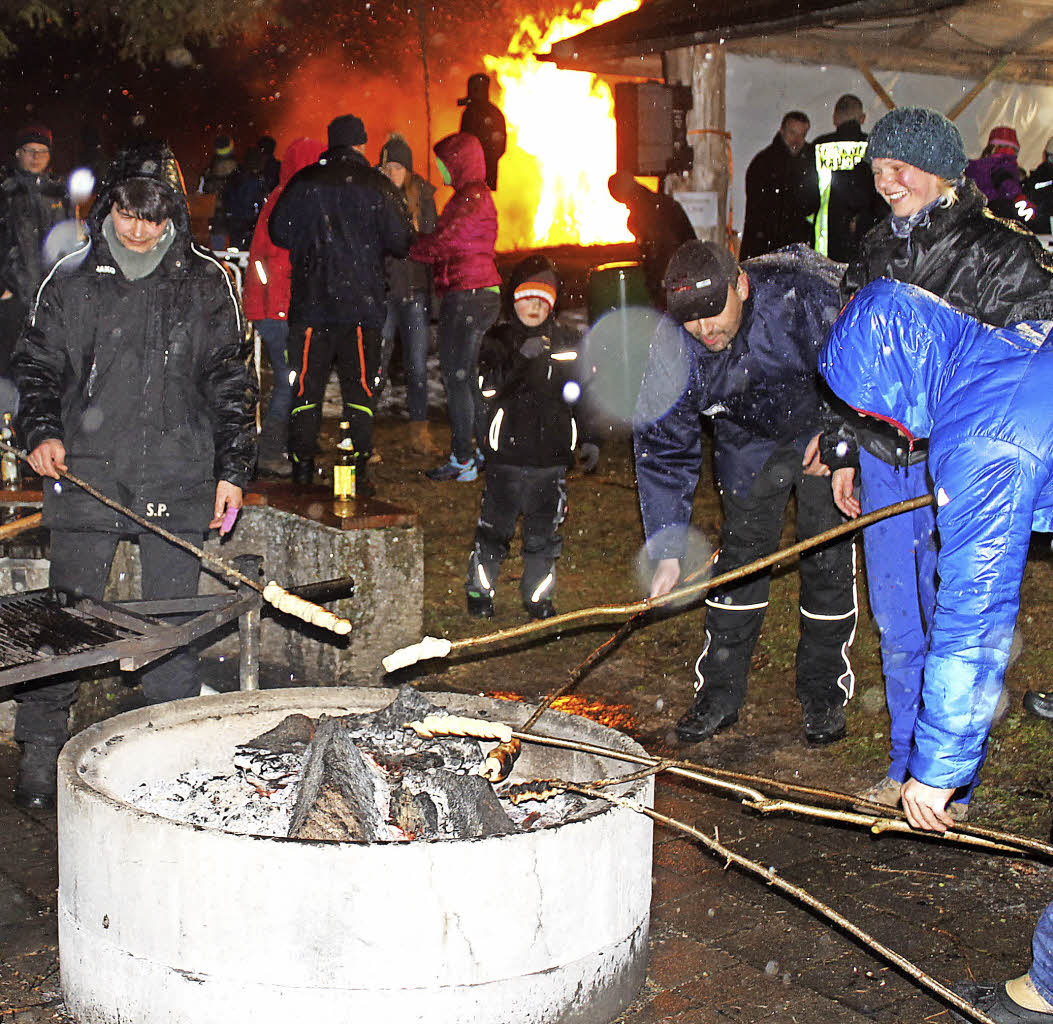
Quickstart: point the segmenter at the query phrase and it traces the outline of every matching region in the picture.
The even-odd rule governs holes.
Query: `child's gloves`
[[[547,338],[540,335],[528,337],[520,347],[519,351],[521,355],[528,359],[534,359],[543,353],[547,347]]]
[[[594,472],[597,466],[599,458],[599,449],[597,445],[593,443],[587,442],[580,445],[578,451],[578,460],[583,473],[590,473]]]

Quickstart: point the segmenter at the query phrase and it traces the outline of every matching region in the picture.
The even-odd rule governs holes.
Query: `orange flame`
[[[641,0],[603,0],[592,10],[579,9],[552,18],[544,27],[530,15],[522,19],[504,57],[484,56],[485,67],[496,80],[500,92],[495,101],[505,114],[508,132],[507,149],[499,168],[499,188],[495,195],[499,216],[498,248],[504,250],[566,244],[595,244],[632,240],[626,226],[627,209],[609,196],[606,180],[616,168],[616,143],[613,97],[610,87],[591,73],[558,69],[554,64],[538,61],[533,54],[546,51],[553,43],[635,10]]]

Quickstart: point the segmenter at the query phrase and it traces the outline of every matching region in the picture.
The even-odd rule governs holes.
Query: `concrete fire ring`
[[[651,886],[652,821],[636,812],[597,801],[591,817],[538,831],[473,840],[379,844],[329,843],[240,835],[171,820],[133,807],[126,797],[140,782],[174,777],[184,770],[229,764],[232,748],[271,728],[292,712],[335,715],[376,710],[392,701],[393,690],[360,688],[299,688],[206,696],[129,712],[88,728],[68,743],[58,761],[59,931],[62,985],[67,1008],[84,1024],[231,1024],[284,1024],[296,1019],[341,1024],[370,1020],[478,1024],[611,1021],[633,998],[645,974]],[[515,777],[560,777],[582,781],[634,770],[624,762],[526,744]],[[639,753],[643,750],[623,734],[581,718],[547,711],[536,731]],[[521,723],[532,710],[525,704],[443,693],[431,699],[455,712]],[[653,796],[653,780],[646,778],[615,791],[649,805]]]

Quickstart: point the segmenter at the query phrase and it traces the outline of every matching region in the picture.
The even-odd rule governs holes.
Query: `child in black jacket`
[[[523,572],[520,588],[524,606],[532,618],[547,618],[554,614],[555,561],[563,544],[558,531],[566,512],[565,472],[572,465],[579,438],[573,408],[580,397],[585,373],[578,335],[556,321],[560,282],[554,265],[544,256],[530,256],[515,267],[506,288],[506,318],[487,333],[482,342],[479,364],[481,393],[487,404],[486,483],[466,581],[468,614],[488,618],[494,614],[493,598],[501,563],[507,556],[517,520],[522,517]],[[594,470],[599,454],[596,444],[584,439],[579,444],[583,470]]]

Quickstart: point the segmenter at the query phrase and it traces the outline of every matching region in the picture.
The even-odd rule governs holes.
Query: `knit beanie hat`
[[[1019,152],[1020,146],[1016,130],[1009,126],[995,126],[989,134],[987,146],[1009,148],[1015,152]]]
[[[728,288],[736,284],[740,270],[738,263],[726,248],[707,241],[689,240],[681,245],[669,262],[664,278],[667,310],[670,316],[682,324],[714,316],[722,312],[728,302]]]
[[[328,126],[328,144],[330,148],[363,146],[367,141],[367,134],[362,120],[353,114],[347,114],[335,118]]]
[[[530,275],[528,279],[516,285],[513,294],[513,302],[529,298],[539,298],[547,303],[550,310],[555,307],[558,291],[558,279],[554,270],[544,269]]]
[[[42,124],[32,124],[20,129],[15,137],[15,150],[19,149],[28,144],[37,144],[46,146],[50,149],[53,144],[53,138],[51,130]]]
[[[937,111],[918,107],[900,107],[892,110],[878,121],[871,132],[864,159],[871,161],[876,158],[898,160],[945,179],[952,180],[959,178],[968,163],[961,135],[956,125]]]
[[[379,163],[382,165],[391,162],[400,164],[409,172],[413,171],[412,152],[404,137],[396,133],[392,133],[381,150]]]

